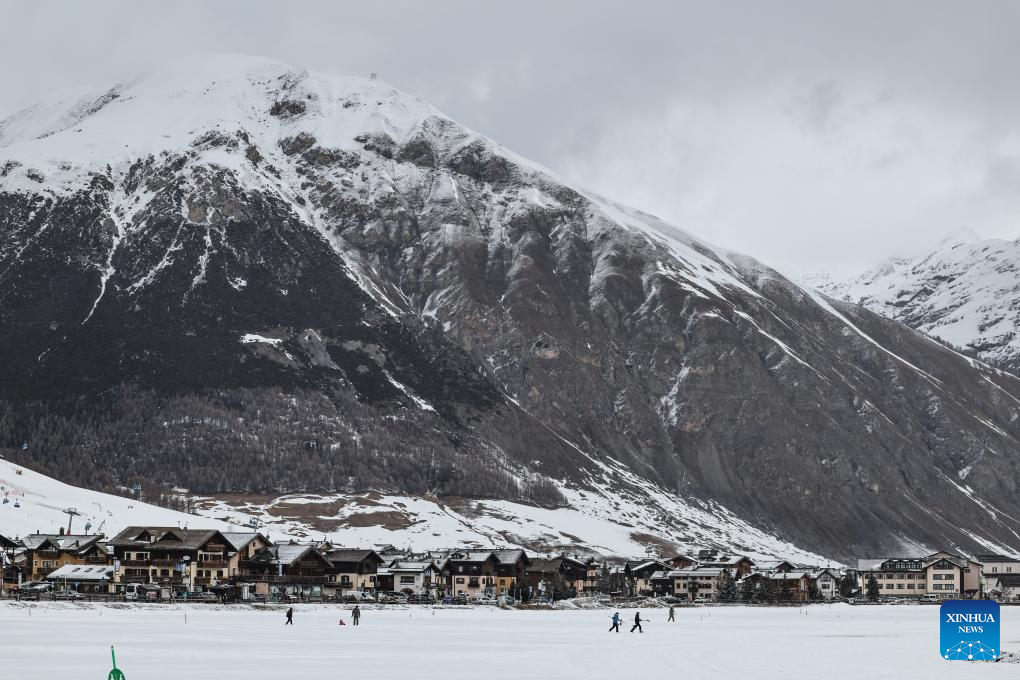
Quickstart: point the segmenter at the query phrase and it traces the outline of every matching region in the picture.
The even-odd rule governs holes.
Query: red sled
[[[341,618],[340,617],[338,625],[340,626],[344,626],[346,625],[345,621]]]

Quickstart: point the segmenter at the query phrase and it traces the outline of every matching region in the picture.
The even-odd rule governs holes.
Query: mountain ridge
[[[86,99],[15,115],[0,125],[0,321],[0,348],[10,360],[0,370],[0,440],[8,457],[98,488],[148,477],[209,493],[243,490],[349,492],[361,489],[562,503],[587,489],[612,507],[614,494],[640,500],[681,541],[685,506],[707,501],[768,533],[837,557],[908,545],[994,546],[1020,542],[1012,498],[1020,480],[1015,451],[1020,432],[1020,380],[951,352],[897,323],[808,291],[750,257],[718,249],[657,218],[572,186],[410,97],[374,81],[312,75],[272,61],[230,58],[189,62],[158,78],[117,85]]]

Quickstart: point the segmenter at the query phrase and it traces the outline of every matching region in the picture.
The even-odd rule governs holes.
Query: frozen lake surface
[[[361,627],[350,626],[350,611],[327,605],[296,606],[294,625],[285,627],[283,610],[193,606],[41,604],[33,607],[0,602],[0,676],[7,678],[50,680],[61,677],[104,679],[110,668],[109,645],[116,644],[118,664],[129,680],[160,680],[214,677],[252,680],[315,677],[349,677],[427,680],[474,676],[488,680],[601,679],[623,680],[640,676],[710,678],[816,678],[830,680],[1018,677],[1020,668],[1015,664],[948,662],[939,658],[938,606],[819,606],[799,608],[678,608],[676,623],[667,623],[664,609],[645,609],[645,634],[628,634],[634,610],[621,610],[626,624],[620,634],[608,634],[610,611],[501,611],[494,609],[397,609],[364,611]],[[1003,649],[1020,652],[1020,608],[1002,608]],[[348,625],[338,626],[341,614]]]

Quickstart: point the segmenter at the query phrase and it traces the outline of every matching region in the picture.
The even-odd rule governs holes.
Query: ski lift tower
[[[63,512],[68,515],[69,519],[68,523],[67,534],[70,536],[73,517],[81,515],[74,507],[69,507],[63,510]]]

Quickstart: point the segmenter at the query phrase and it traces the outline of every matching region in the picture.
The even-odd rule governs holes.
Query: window
[[[915,585],[914,583],[911,583],[907,584],[907,589],[915,589]]]
[[[899,574],[896,574],[896,578],[901,580],[906,578],[905,574],[901,573],[897,573]]]
[[[415,584],[415,576],[400,576],[400,584]]]
[[[897,584],[897,589],[905,589],[905,584],[899,583],[901,584]]]
[[[459,584],[463,584],[465,583],[465,579],[463,577],[460,577],[456,578],[456,583]]]

